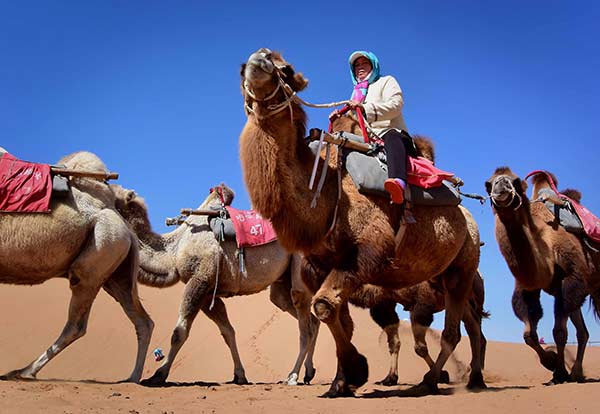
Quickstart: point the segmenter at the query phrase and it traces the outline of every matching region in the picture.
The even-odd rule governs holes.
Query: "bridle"
[[[264,58],[269,60],[274,67],[273,71],[277,79],[277,83],[274,90],[265,97],[263,98],[258,98],[248,84],[245,79],[243,83],[244,90],[246,95],[256,102],[263,103],[275,98],[280,90],[282,90],[285,97],[284,101],[274,104],[266,105],[267,112],[264,114],[257,114],[255,110],[252,109],[247,100],[245,100],[245,111],[247,116],[252,115],[260,121],[271,117],[281,112],[285,109],[289,107],[292,119],[293,119],[293,111],[292,104],[297,98],[296,93],[283,79],[283,70],[284,66],[278,66],[268,57],[271,51],[267,49],[263,49],[266,51],[262,52]]]
[[[493,205],[499,208],[503,208],[512,205],[516,197],[518,200],[518,205],[512,210],[516,211],[522,206],[523,202],[522,198],[517,192],[512,183],[512,180],[508,179],[509,184],[510,188],[509,192],[511,196],[510,202],[505,206],[499,205],[495,198],[500,195],[495,193],[491,192],[489,197]],[[507,178],[507,175],[501,175],[496,177],[492,183],[492,191],[495,186],[501,178]]]

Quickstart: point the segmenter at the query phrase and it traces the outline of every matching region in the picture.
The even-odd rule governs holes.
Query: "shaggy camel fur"
[[[525,324],[524,341],[536,351],[543,366],[553,372],[552,382],[583,381],[584,376],[582,365],[585,348],[589,335],[580,309],[587,295],[591,293],[596,315],[600,315],[600,255],[587,248],[580,239],[555,223],[554,215],[541,203],[530,202],[526,195],[527,184],[506,167],[497,168],[486,184],[486,190],[490,195],[495,216],[496,238],[502,254],[515,278],[515,289],[512,300],[513,309],[517,317]],[[553,335],[557,348],[557,353],[543,349],[539,343],[537,325],[542,316],[540,297],[541,289],[555,298]],[[567,321],[569,317],[576,328],[578,345],[576,359],[569,377],[564,362],[564,350],[567,339]],[[534,176],[532,198],[537,200],[540,189],[549,187],[546,177],[542,174]]]
[[[410,315],[411,328],[414,339],[414,349],[417,355],[424,359],[430,369],[434,364],[434,360],[430,357],[425,337],[428,329],[433,321],[433,315],[445,309],[443,279],[439,276],[435,278],[404,289],[388,290],[372,285],[364,285],[354,293],[350,299],[351,304],[364,308],[369,308],[372,319],[381,327],[386,336],[390,355],[390,369],[388,374],[380,383],[384,385],[396,385],[398,380],[398,357],[401,343],[398,335],[399,319],[395,309],[398,302]],[[472,358],[479,358],[482,369],[484,368],[486,346],[487,342],[481,328],[481,320],[490,316],[483,308],[484,296],[484,283],[479,271],[473,281],[473,287],[472,294],[469,300],[469,308],[465,311],[470,313],[479,323],[481,343],[480,344],[480,353],[472,352]],[[446,383],[450,381],[448,372],[444,370],[441,374],[440,383]]]
[[[412,211],[418,223],[398,228],[399,208],[384,198],[368,197],[358,193],[349,176],[342,170],[342,190],[339,194],[335,168],[328,174],[316,210],[309,207],[314,194],[307,188],[314,158],[304,138],[306,113],[293,99],[292,93],[305,89],[308,82],[277,53],[262,49],[252,55],[242,69],[242,88],[248,120],[240,136],[240,152],[245,180],[254,208],[271,221],[283,246],[291,251],[301,251],[305,256],[303,276],[310,289],[317,292],[313,299],[313,308],[318,318],[327,324],[335,339],[338,364],[338,371],[326,396],[331,397],[353,395],[355,389],[368,381],[367,359],[357,351],[351,341],[353,326],[348,309],[348,300],[355,290],[368,283],[394,289],[410,286],[444,273],[446,316],[441,351],[434,365],[424,377],[419,392],[436,392],[443,366],[460,340],[459,325],[470,295],[479,260],[479,234],[469,212],[461,207],[418,207]],[[468,387],[485,387],[479,358],[474,358]],[[475,318],[468,317],[467,330],[475,339],[479,351],[479,327]]]
[[[139,382],[154,324],[140,303],[137,290],[138,241],[114,207],[114,196],[108,185],[99,180],[86,178],[74,178],[70,180],[71,191],[65,199],[52,200],[50,214],[0,214],[0,281],[4,283],[29,285],[40,284],[51,278],[68,278],[71,292],[67,323],[58,339],[38,358],[26,367],[4,375],[1,379],[34,379],[39,371],[53,358],[70,344],[85,334],[92,304],[100,288],[104,288],[121,306],[135,327],[138,344],[135,366],[127,381]],[[93,154],[86,152],[78,152],[64,158],[58,162],[72,169],[107,171],[101,160]]]
[[[210,227],[206,216],[190,216],[185,223],[172,232],[160,235],[152,231],[145,202],[132,191],[113,185],[117,198],[117,208],[139,237],[141,246],[139,282],[143,284],[163,288],[181,281],[186,284],[179,312],[179,317],[171,339],[171,347],[164,362],[149,379],[142,381],[148,385],[158,385],[165,382],[177,354],[187,339],[193,322],[200,309],[217,325],[231,353],[234,365],[233,384],[248,384],[237,346],[234,329],[229,321],[224,302],[221,298],[258,293],[270,286],[270,297],[272,302],[281,309],[289,313],[299,321],[300,339],[300,350],[295,364],[287,380],[289,385],[296,385],[301,365],[305,360],[305,383],[309,383],[315,375],[313,357],[319,322],[310,312],[311,295],[300,278],[300,259],[295,255],[291,255],[276,242],[260,246],[245,248],[245,258],[246,274],[240,273],[236,241],[218,242]],[[217,191],[213,191],[198,208],[218,210],[223,207]],[[234,196],[233,191],[221,183],[224,205],[230,205]],[[210,305],[216,285],[214,307]]]
[[[435,364],[428,352],[427,344],[425,340],[426,333],[433,320],[433,314],[444,310],[444,289],[441,275],[432,279],[404,289],[392,290],[387,290],[371,285],[364,285],[354,293],[350,299],[350,303],[357,306],[370,309],[370,313],[374,321],[382,328],[386,335],[390,354],[390,370],[388,374],[380,383],[384,385],[396,385],[398,378],[398,357],[400,346],[398,331],[399,318],[395,310],[396,303],[403,305],[404,309],[410,312],[411,327],[415,343],[415,352],[424,359],[430,368]],[[473,354],[473,358],[479,357],[483,370],[485,358],[485,350],[487,342],[481,328],[481,320],[490,316],[483,308],[484,294],[484,283],[479,271],[473,281],[473,289],[469,304],[469,310],[479,323],[479,332],[481,340],[480,355]],[[332,131],[345,131],[361,135],[360,124],[351,111],[344,116],[338,117],[332,122]],[[435,162],[435,151],[433,142],[427,137],[415,135],[413,139],[417,155]],[[449,374],[445,370],[441,372],[440,382],[449,383]],[[332,159],[336,159],[337,152],[334,148]],[[334,160],[331,165],[336,165]]]

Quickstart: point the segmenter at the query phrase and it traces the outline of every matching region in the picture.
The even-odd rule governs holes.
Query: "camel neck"
[[[496,235],[501,251],[504,256],[511,271],[517,280],[527,289],[541,289],[547,287],[548,279],[547,270],[542,259],[548,254],[548,247],[540,236],[540,232],[533,219],[529,203],[525,202],[516,212],[510,208],[497,210],[497,216]]]
[[[330,168],[327,174],[327,178],[316,207],[311,209],[313,193],[308,187],[314,157],[304,139],[304,111],[298,107],[293,111],[302,111],[301,118],[292,124],[288,115],[276,117],[260,124],[250,117],[240,137],[240,153],[246,185],[254,208],[271,221],[283,246],[291,250],[307,251],[322,240],[329,228],[338,196],[337,189],[336,172]]]

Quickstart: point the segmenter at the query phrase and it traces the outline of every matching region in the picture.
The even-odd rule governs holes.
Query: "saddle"
[[[276,234],[270,222],[253,210],[240,210],[226,205],[227,217],[215,217],[209,220],[209,224],[218,241],[236,241],[238,248],[253,247],[269,243],[277,239]]]
[[[18,212],[28,213],[37,212],[46,213],[50,212],[50,201],[52,193],[52,182],[49,164],[40,164],[19,160],[11,154],[5,152],[0,155],[0,212],[9,212],[13,213]]]

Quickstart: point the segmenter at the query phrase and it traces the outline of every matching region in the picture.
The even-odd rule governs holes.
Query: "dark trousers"
[[[406,182],[407,178],[407,155],[415,155],[416,151],[412,139],[408,133],[404,131],[398,131],[393,129],[386,132],[383,137],[386,154],[389,178],[400,178]]]

